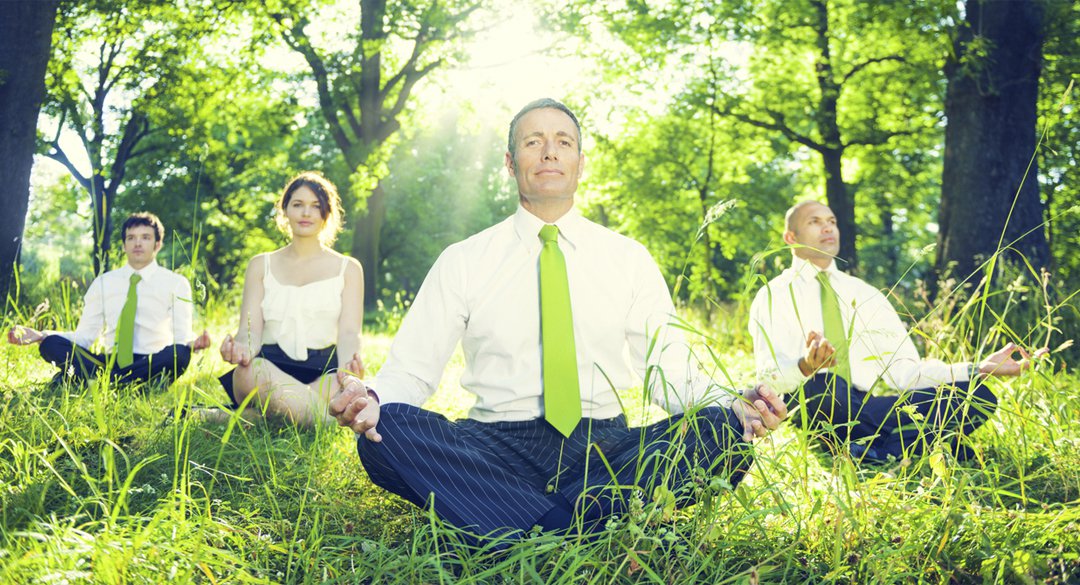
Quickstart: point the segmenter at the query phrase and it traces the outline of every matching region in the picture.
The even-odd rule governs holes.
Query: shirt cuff
[[[981,375],[978,364],[971,362],[962,362],[954,366],[961,370],[961,371],[957,373],[956,379],[961,382],[964,381],[972,381]],[[964,375],[964,379],[960,377]]]

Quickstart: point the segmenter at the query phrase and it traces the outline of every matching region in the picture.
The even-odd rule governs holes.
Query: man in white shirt
[[[164,229],[159,219],[151,213],[136,213],[126,219],[121,229],[127,263],[123,267],[102,274],[91,283],[84,297],[84,308],[75,332],[40,331],[19,325],[8,332],[8,342],[20,345],[38,343],[42,358],[62,369],[53,380],[60,381],[68,374],[79,382],[95,377],[107,369],[116,383],[144,382],[154,379],[173,381],[186,370],[192,352],[207,348],[211,341],[205,331],[197,338],[192,334],[193,311],[191,288],[187,279],[158,265],[155,258],[163,243]],[[107,353],[96,352],[91,349],[101,336]],[[122,323],[125,319],[131,321],[126,330]]]
[[[532,527],[589,529],[623,510],[635,490],[648,502],[658,486],[671,490],[682,503],[694,501],[694,470],[737,484],[752,462],[748,442],[777,426],[787,411],[777,394],[764,387],[746,390],[743,398],[700,375],[679,329],[668,325],[676,311],[656,263],[641,244],[584,219],[572,206],[583,167],[578,120],[566,106],[554,100],[539,100],[526,106],[511,122],[505,165],[519,186],[520,206],[512,217],[446,249],[430,271],[401,326],[372,390],[342,371],[343,392],[331,401],[330,412],[357,433],[360,458],[372,481],[422,507],[430,502],[438,516],[475,534],[520,536]],[[477,398],[468,419],[453,421],[419,407],[436,391],[446,363],[460,340],[467,363],[460,383]],[[633,385],[635,374],[645,381],[646,395],[675,415],[649,427],[628,429],[616,391]],[[548,323],[569,311],[573,319],[561,338]],[[569,295],[569,308],[547,304],[559,287]],[[549,272],[547,261],[555,256],[565,259],[565,268]],[[566,388],[573,387],[572,399],[561,402]],[[560,368],[547,363],[569,358]],[[548,280],[564,274],[563,285]]]
[[[807,424],[825,430],[820,438],[835,449],[846,442],[853,455],[872,460],[921,454],[935,440],[944,439],[959,460],[972,456],[969,448],[959,442],[983,423],[996,407],[996,397],[981,381],[988,376],[1016,376],[1030,366],[1031,354],[1012,342],[979,362],[946,363],[939,360],[921,358],[898,315],[883,293],[863,281],[838,270],[834,257],[839,252],[839,234],[834,213],[822,203],[810,201],[795,205],[786,214],[784,240],[793,250],[792,266],[759,290],[751,306],[749,325],[759,380],[786,394],[789,408],[801,403]],[[889,389],[897,395],[876,396],[879,389]],[[1044,347],[1034,357],[1048,353]],[[1019,351],[1020,362],[1012,357]]]

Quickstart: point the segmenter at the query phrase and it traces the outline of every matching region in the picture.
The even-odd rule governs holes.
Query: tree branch
[[[760,128],[779,132],[789,139],[820,152],[827,150],[825,145],[797,132],[784,123],[784,114],[770,110],[765,110],[773,120],[772,122],[758,119],[751,116],[726,109],[722,109],[714,105],[712,109],[716,114],[734,118],[739,121]]]
[[[416,74],[416,66],[423,48],[427,44],[422,37],[423,31],[421,32],[414,41],[414,45],[409,58],[399,71],[387,80],[383,87],[379,89],[380,95],[380,102],[384,102],[396,85],[409,76]],[[399,92],[399,102],[403,92]]]
[[[843,147],[854,145],[874,146],[884,144],[894,137],[908,135],[913,135],[917,132],[913,130],[899,130],[897,131],[884,131],[874,133],[866,137],[853,139],[843,143]]]
[[[314,49],[304,30],[308,22],[303,16],[290,27],[284,23],[284,16],[280,14],[271,15],[282,27],[281,35],[288,46],[303,56],[308,63],[315,78],[321,111],[329,126],[330,132],[335,142],[342,151],[346,152],[353,146],[345,132],[338,117],[338,105],[333,98],[330,90],[329,75],[324,62]],[[341,109],[348,109],[347,105]]]
[[[70,114],[73,121],[72,128],[79,137],[85,151],[89,153],[91,147],[91,143],[86,131],[85,122],[81,114],[78,110],[78,103],[69,95],[65,94],[61,99],[61,110],[65,118]],[[60,130],[58,128],[58,136]]]
[[[128,156],[129,160],[149,153],[163,150],[166,145],[159,143],[146,143],[144,139],[155,133],[161,133],[163,129],[151,127],[148,123],[141,134],[139,142],[143,144],[143,148],[139,149],[133,145],[132,149]]]
[[[122,181],[126,171],[126,164],[132,157],[132,152],[137,144],[149,133],[149,121],[144,113],[133,109],[127,124],[126,124],[111,167],[109,189],[116,189]]]
[[[444,61],[440,58],[418,70],[414,71],[412,75],[407,76],[398,94],[394,104],[389,113],[388,117],[395,119],[405,107],[407,99],[416,83],[426,76],[429,72],[441,65]]]
[[[460,36],[461,30],[458,25],[465,20],[480,7],[480,3],[475,3],[465,8],[446,20],[445,24],[433,34],[429,23],[434,19],[432,15],[438,8],[438,2],[434,2],[420,20],[423,24],[413,39],[414,45],[409,58],[399,71],[386,82],[380,92],[380,102],[384,102],[399,83],[401,84],[394,104],[385,117],[383,124],[397,117],[403,110],[415,84],[432,71],[445,63],[445,58],[440,58],[422,67],[417,67],[421,55],[435,41],[447,41]]]
[[[123,39],[110,45],[110,52],[107,60],[103,63],[99,69],[99,87],[107,94],[113,87],[123,76],[126,68],[122,67],[110,81],[109,74],[113,67],[116,58],[122,50],[123,46]]]
[[[55,140],[47,144],[51,147],[51,151],[45,153],[45,156],[58,162],[64,166],[75,180],[88,192],[91,188],[89,179],[85,177],[77,170],[59,144]]]
[[[853,66],[849,72],[843,76],[840,85],[844,84],[861,70],[872,64],[891,61],[906,63],[906,59],[904,57],[897,55],[890,55],[882,57],[872,58]]]
[[[142,149],[134,149],[130,152],[129,159],[137,158],[146,154],[163,150],[164,146],[160,144],[152,144],[144,146]]]

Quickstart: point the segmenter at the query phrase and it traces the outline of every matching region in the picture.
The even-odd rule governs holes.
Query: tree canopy
[[[271,217],[273,203],[287,179],[300,170],[319,169],[339,185],[348,208],[345,230],[337,245],[365,263],[367,299],[389,303],[411,297],[441,249],[513,212],[517,196],[501,165],[507,124],[520,104],[490,98],[491,94],[557,97],[577,110],[583,122],[587,164],[578,204],[589,218],[643,241],[657,259],[679,300],[713,311],[741,300],[759,278],[773,274],[787,262],[781,240],[783,211],[798,200],[825,200],[839,216],[845,267],[881,286],[913,294],[935,289],[935,256],[953,254],[954,219],[947,176],[951,132],[962,130],[947,101],[963,79],[974,79],[973,91],[995,96],[967,73],[999,67],[1014,42],[979,26],[973,6],[1023,5],[1032,11],[1041,57],[993,77],[995,88],[1025,80],[1038,90],[1023,98],[1033,114],[1022,123],[1034,144],[998,138],[994,145],[1009,161],[1034,161],[1026,181],[1037,195],[1017,202],[1027,227],[1045,238],[1047,276],[1063,293],[1078,289],[1076,144],[1080,143],[1070,90],[1080,53],[1076,4],[1049,0],[957,4],[945,0],[912,4],[863,0],[623,1],[554,3],[321,0],[146,2],[62,2],[55,23],[39,137],[39,157],[30,217],[49,213],[86,224],[48,234],[32,225],[26,246],[65,247],[34,258],[65,257],[63,273],[83,277],[108,265],[114,214],[146,209],[159,213],[170,232],[168,257],[227,299],[249,256],[282,243]],[[988,242],[962,235],[967,272],[1014,235],[983,219],[967,223]],[[1002,217],[983,189],[966,189],[971,217]],[[1003,164],[965,158],[958,166],[973,176],[989,176]],[[535,18],[531,37],[500,38],[513,21]]]

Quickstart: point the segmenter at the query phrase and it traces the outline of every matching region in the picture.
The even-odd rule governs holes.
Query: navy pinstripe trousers
[[[823,372],[806,381],[801,392],[790,393],[787,397],[788,408],[792,409],[801,402],[811,428],[830,429],[818,438],[828,443],[834,439],[842,442],[872,437],[865,456],[872,460],[885,460],[889,457],[920,456],[936,441],[945,439],[953,453],[962,458],[966,456],[961,443],[993,414],[997,406],[997,398],[990,389],[978,380],[972,389],[970,382],[960,382],[937,388],[925,388],[908,391],[899,396],[874,396],[850,385],[844,378]],[[919,416],[915,417],[908,410],[909,405]]]
[[[623,512],[632,491],[642,490],[647,501],[657,485],[673,490],[680,504],[693,503],[692,471],[699,467],[705,474],[727,478],[732,485],[738,484],[753,461],[749,445],[742,440],[741,423],[729,408],[705,407],[692,414],[678,415],[646,427],[628,429],[624,416],[604,420],[584,418],[569,438],[563,436],[542,419],[513,422],[484,423],[472,420],[450,421],[441,415],[409,405],[392,402],[382,407],[378,428],[383,440],[379,444],[358,437],[358,450],[363,466],[374,483],[422,507],[430,504],[442,519],[480,535],[498,536],[524,532],[537,525],[552,530],[571,528],[576,514],[586,527],[598,527],[606,517]]]

